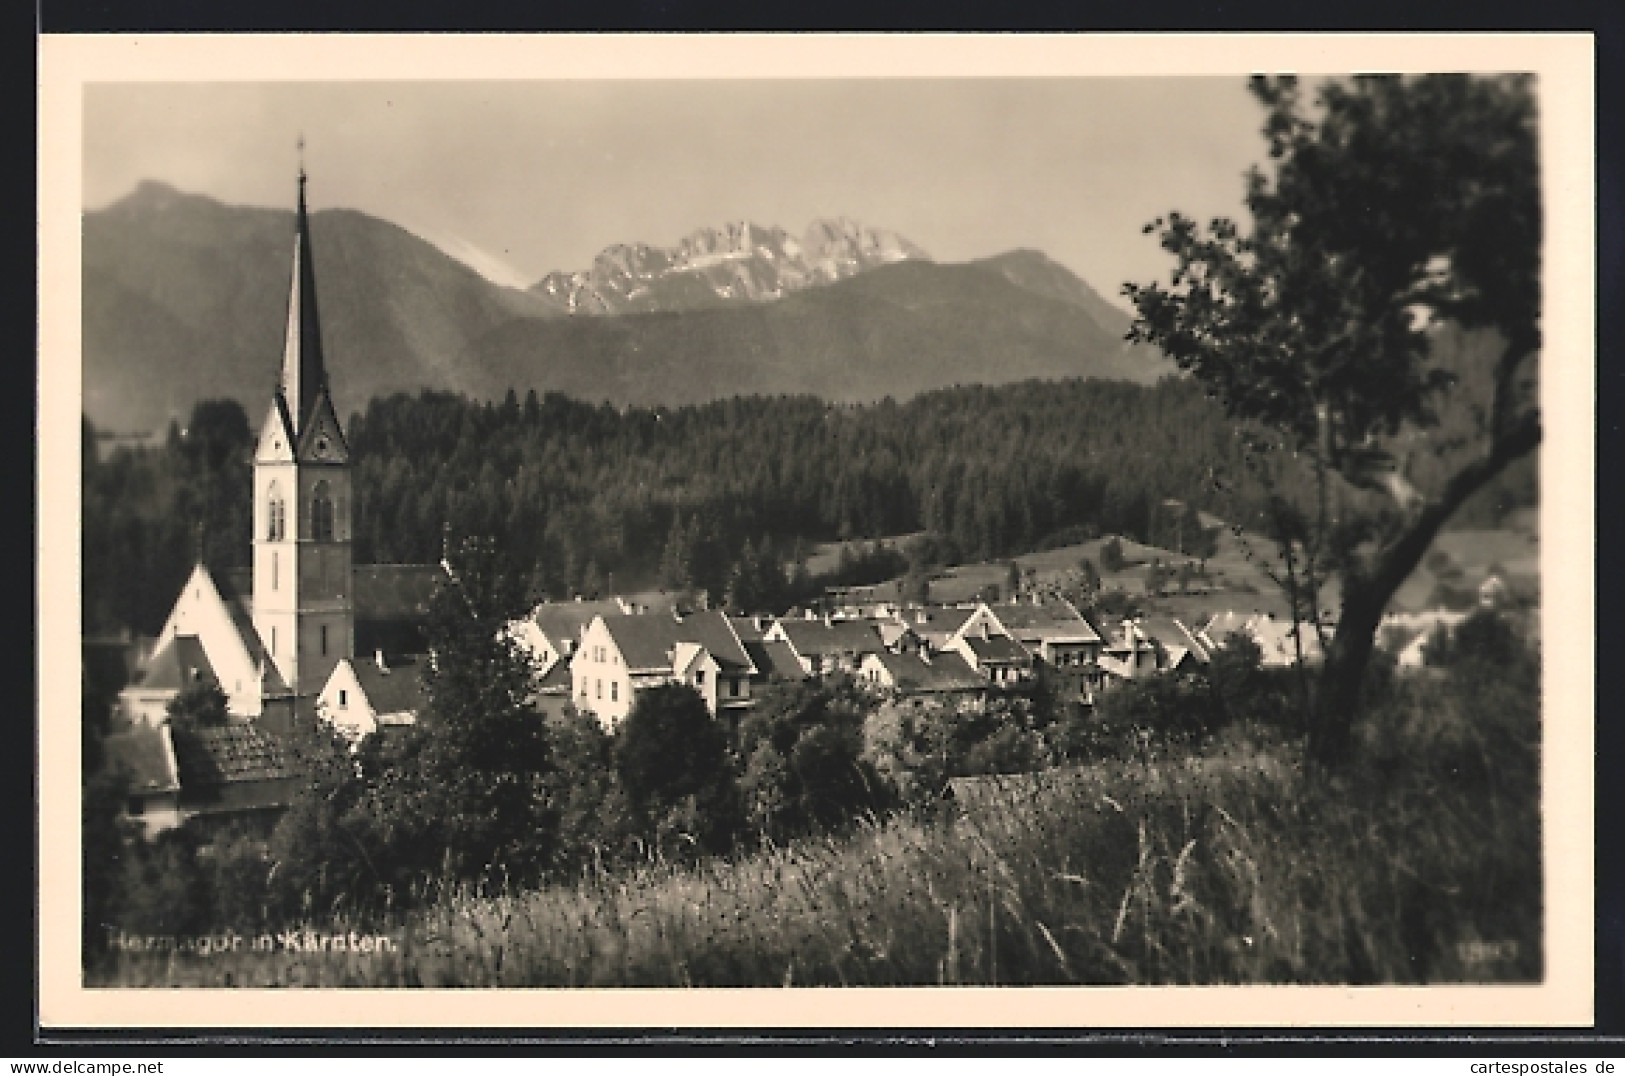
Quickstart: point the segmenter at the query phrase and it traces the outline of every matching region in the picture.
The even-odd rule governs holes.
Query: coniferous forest
[[[821,541],[930,531],[946,560],[974,561],[1032,550],[1048,538],[1084,527],[1144,540],[1157,503],[1175,497],[1232,522],[1255,522],[1265,497],[1222,410],[1191,380],[1169,378],[1153,387],[1089,380],[955,388],[867,405],[832,405],[812,397],[738,398],[693,407],[616,410],[553,394],[489,403],[439,391],[374,399],[346,425],[355,468],[357,564],[436,561],[446,533],[489,536],[527,577],[537,599],[657,586],[700,586],[720,600],[742,571],[758,578],[794,577],[794,566]],[[249,563],[252,428],[238,404],[208,400],[160,446],[97,451],[95,431],[85,422],[84,535],[86,628],[156,631],[200,549],[214,569]],[[1457,521],[1467,523],[1505,503],[1533,501],[1532,469],[1524,492],[1516,482],[1483,508],[1468,507]],[[766,612],[778,597],[769,585],[753,588]]]

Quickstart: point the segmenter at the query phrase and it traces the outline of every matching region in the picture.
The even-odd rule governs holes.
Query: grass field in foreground
[[[530,893],[449,896],[403,925],[396,953],[299,953],[125,956],[91,985],[536,986],[746,986],[1135,983],[1530,981],[1542,976],[1538,799],[1451,787],[1431,777],[1328,786],[1308,782],[1285,747],[961,782],[956,811],[939,823],[904,820],[693,868],[666,866]]]

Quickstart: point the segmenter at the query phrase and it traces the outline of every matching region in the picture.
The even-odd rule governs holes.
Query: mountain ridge
[[[508,390],[562,391],[618,405],[695,402],[741,394],[814,391],[840,401],[902,397],[949,384],[1079,375],[1149,382],[1173,369],[1159,354],[1122,343],[1126,318],[1068,270],[1036,251],[1014,251],[976,262],[939,264],[900,236],[839,218],[819,223],[812,256],[787,233],[750,223],[690,233],[683,257],[704,269],[749,263],[763,246],[792,242],[806,265],[824,259],[831,279],[785,290],[780,298],[718,297],[704,273],[674,273],[661,305],[574,317],[545,295],[496,284],[428,240],[386,220],[349,208],[312,213],[313,251],[333,393],[343,415],[375,396],[434,387],[492,399]],[[83,410],[96,425],[121,430],[155,429],[186,416],[197,399],[231,396],[256,417],[273,388],[279,368],[293,230],[292,211],[235,206],[148,180],[118,201],[83,215]]]

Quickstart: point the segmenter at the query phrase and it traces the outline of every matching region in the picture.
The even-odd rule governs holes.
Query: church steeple
[[[316,403],[327,387],[317,304],[317,297],[305,192],[307,177],[301,160],[299,172],[296,229],[285,345],[279,390],[294,437],[302,436],[311,420]],[[302,159],[303,142],[301,138],[300,147]]]

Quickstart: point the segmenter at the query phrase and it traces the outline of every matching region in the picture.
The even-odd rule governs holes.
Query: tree
[[[429,829],[457,877],[503,876],[522,882],[535,879],[551,862],[556,821],[546,784],[553,767],[547,729],[529,703],[535,688],[535,667],[504,626],[524,610],[523,575],[510,569],[489,539],[468,538],[451,553],[451,575],[431,600],[427,636],[432,656],[423,679],[428,701],[425,734],[413,741],[415,751],[402,769],[405,796],[430,822]]]
[[[199,680],[181,690],[166,706],[166,714],[178,727],[189,728],[219,727],[228,724],[227,696],[214,680]]]
[[[663,684],[640,692],[620,730],[615,750],[615,767],[626,796],[646,835],[671,850],[678,850],[678,842],[690,841],[703,852],[726,852],[737,828],[737,793],[729,758],[726,732],[708,712],[701,696],[686,684]]]
[[[837,830],[866,811],[878,811],[886,805],[880,777],[863,757],[864,706],[850,680],[842,682],[806,682],[768,689],[741,724],[738,735],[737,755],[745,764],[740,790],[748,822],[759,832],[779,841],[808,832]]]
[[[1100,548],[1100,564],[1105,571],[1114,573],[1122,571],[1126,564],[1120,539],[1114,536]]]
[[[1310,746],[1314,757],[1329,765],[1346,761],[1361,686],[1383,610],[1457,507],[1540,442],[1539,414],[1525,376],[1539,348],[1540,215],[1534,102],[1528,76],[1481,77],[1364,77],[1322,85],[1312,109],[1306,108],[1295,78],[1254,78],[1250,88],[1268,112],[1264,129],[1273,171],[1250,170],[1245,186],[1251,229],[1218,218],[1205,228],[1176,212],[1147,226],[1176,261],[1170,285],[1124,285],[1137,313],[1129,339],[1155,344],[1223,401],[1259,450],[1306,463],[1314,503],[1281,538],[1291,578],[1295,556],[1311,583],[1306,598],[1314,605],[1317,572],[1336,572],[1342,584],[1342,604],[1313,701]],[[1447,340],[1464,331],[1487,343],[1480,350],[1456,348],[1459,369],[1446,369]]]

